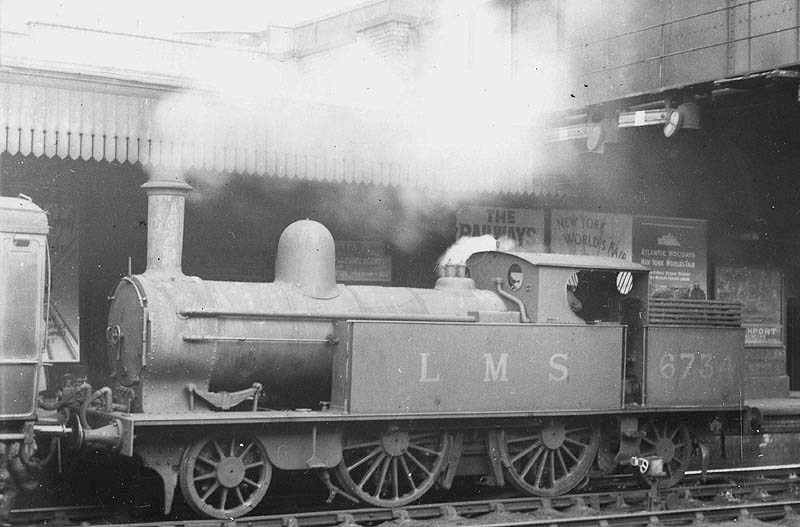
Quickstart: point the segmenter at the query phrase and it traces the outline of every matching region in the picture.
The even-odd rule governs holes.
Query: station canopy
[[[16,155],[140,164],[148,171],[201,170],[309,180],[383,185],[421,189],[447,189],[457,193],[561,194],[557,179],[540,176],[530,127],[524,123],[503,120],[491,105],[476,105],[452,92],[432,104],[395,104],[404,94],[390,92],[379,105],[371,92],[394,86],[389,77],[374,82],[326,87],[297,69],[297,65],[254,51],[83,30],[77,39],[75,27],[33,26],[28,34],[3,34],[0,74],[0,150]],[[93,55],[93,59],[76,65],[73,57]],[[104,48],[117,50],[105,57]]]

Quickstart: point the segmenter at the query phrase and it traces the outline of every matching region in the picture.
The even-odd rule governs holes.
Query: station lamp
[[[614,119],[607,118],[592,124],[587,137],[586,142],[587,149],[592,152],[603,153],[605,144],[611,142],[618,142],[618,126]]]
[[[658,125],[663,125],[663,132],[666,137],[672,137],[679,130],[683,128],[690,129],[700,129],[700,109],[698,104],[693,102],[681,103],[677,108],[662,107],[620,112],[618,119],[619,128]]]
[[[666,137],[672,137],[680,128],[695,129],[700,129],[700,115],[699,106],[695,103],[683,103],[676,109],[670,110],[664,127],[663,132]]]
[[[545,132],[544,139],[546,143],[581,140],[585,141],[587,150],[593,152],[602,153],[606,142],[617,142],[617,127],[615,119],[606,119],[594,122],[586,121],[570,125],[548,129]]]

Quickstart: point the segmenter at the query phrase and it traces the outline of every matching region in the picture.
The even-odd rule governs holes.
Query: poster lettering
[[[335,241],[336,257],[336,281],[340,283],[378,283],[387,284],[391,283],[391,257],[386,254],[386,243],[377,241]]]
[[[531,209],[513,209],[493,207],[473,206],[464,206],[456,213],[456,221],[457,227],[456,238],[467,237],[477,237],[489,234],[499,240],[504,238],[513,242],[513,250],[523,252],[544,252],[544,211]]]
[[[631,261],[632,228],[632,216],[614,214],[567,210],[553,210],[551,216],[551,244],[553,253],[589,255],[616,258],[622,260]]]

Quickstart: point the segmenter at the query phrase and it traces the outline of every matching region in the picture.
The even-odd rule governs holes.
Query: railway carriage
[[[47,236],[49,229],[46,214],[28,198],[21,195],[15,198],[0,197],[0,387],[0,521],[7,517],[19,487],[36,486],[29,471],[35,463],[32,449],[45,337],[45,296],[47,261]]]

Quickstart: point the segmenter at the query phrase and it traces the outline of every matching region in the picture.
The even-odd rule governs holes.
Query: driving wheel
[[[431,488],[438,477],[447,459],[452,439],[447,433],[435,432],[392,431],[383,433],[377,433],[345,442],[343,449],[343,455],[337,471],[338,478],[344,487],[361,500],[372,505],[382,507],[394,507],[406,505],[419,499]]]
[[[592,424],[582,423],[573,423],[562,420],[548,420],[542,426],[519,429],[508,429],[503,431],[500,437],[499,445],[506,472],[515,488],[527,494],[548,497],[561,495],[575,488],[588,474],[598,449],[600,438],[600,428]]]

